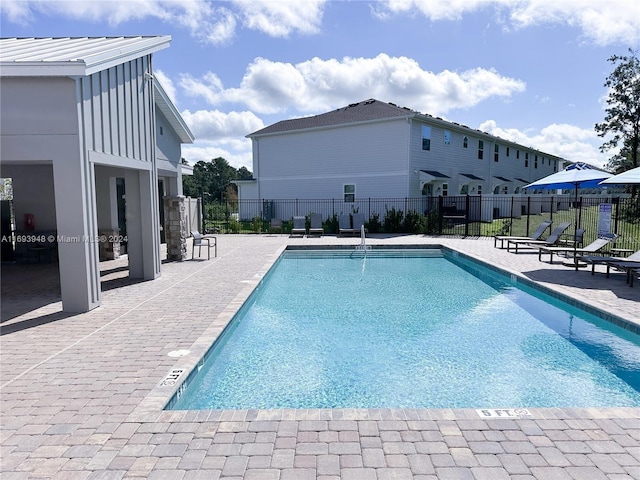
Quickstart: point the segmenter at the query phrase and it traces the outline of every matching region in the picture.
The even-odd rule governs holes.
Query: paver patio
[[[285,235],[220,235],[218,258],[163,264],[161,278],[146,283],[126,279],[126,258],[101,264],[103,283],[102,307],[87,313],[72,316],[61,312],[55,265],[9,265],[2,268],[2,329],[0,359],[0,470],[2,479],[109,479],[132,478],[167,479],[369,479],[508,479],[640,479],[640,408],[532,409],[529,417],[481,418],[475,410],[385,409],[198,411],[162,411],[167,389],[159,384],[172,368],[194,364],[287,244],[358,244],[358,238],[290,238]],[[640,286],[629,287],[618,272],[610,277],[539,262],[536,254],[515,254],[493,248],[493,240],[400,236],[367,239],[372,244],[443,244],[587,302],[591,306],[640,324]],[[168,353],[189,349],[189,355],[175,358]]]

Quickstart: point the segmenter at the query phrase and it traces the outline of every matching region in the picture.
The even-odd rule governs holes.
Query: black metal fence
[[[325,234],[338,233],[338,216],[343,214],[362,213],[369,233],[400,233],[465,236],[530,235],[544,219],[556,223],[571,222],[567,235],[572,235],[575,228],[585,229],[584,244],[590,243],[602,232],[607,231],[619,235],[616,247],[640,250],[640,203],[638,198],[625,198],[601,196],[538,195],[524,196],[464,196],[440,197],[365,198],[346,203],[341,199],[307,199],[245,200],[237,202],[227,202],[213,201],[205,205],[204,214],[205,231],[231,233],[265,232],[269,230],[269,221],[274,218],[281,219],[285,234],[290,227],[293,216],[307,216],[312,213],[320,213],[324,221]]]

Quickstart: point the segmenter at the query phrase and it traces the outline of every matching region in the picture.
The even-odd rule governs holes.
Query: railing
[[[610,222],[604,227],[620,236],[616,247],[640,250],[640,199],[594,195],[580,196],[576,199],[573,195],[484,195],[480,196],[414,197],[400,198],[367,198],[357,199],[353,202],[345,202],[341,199],[323,199],[245,200],[237,202],[226,202],[214,201],[205,205],[205,231],[217,231],[227,233],[266,232],[271,218],[280,218],[283,222],[283,232],[289,232],[292,216],[320,213],[324,221],[325,233],[338,233],[338,215],[358,212],[364,214],[367,230],[370,234],[383,233],[404,233],[459,236],[530,235],[543,220],[550,220],[555,224],[566,221],[572,223],[566,234],[572,236],[574,228],[585,228],[584,244],[588,244],[596,238],[606,219]],[[601,205],[610,205],[610,217],[601,209]]]

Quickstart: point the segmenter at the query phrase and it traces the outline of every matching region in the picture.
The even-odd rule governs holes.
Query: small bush
[[[256,233],[260,233],[262,231],[263,225],[263,221],[261,217],[257,216],[254,216],[251,223],[251,228],[252,232]]]
[[[324,224],[324,230],[329,233],[338,233],[339,229],[339,223],[337,214],[334,213],[333,216],[328,218]]]
[[[404,232],[415,234],[426,233],[426,220],[424,216],[415,211],[410,211],[406,213],[404,221]]]
[[[236,218],[232,217],[231,217],[228,223],[228,228],[231,234],[232,233],[240,233],[241,228],[241,224],[240,223]]]
[[[369,233],[380,233],[382,230],[382,225],[380,222],[378,213],[373,213],[369,221],[366,225],[367,228]]]
[[[400,210],[396,210],[393,206],[391,210],[386,210],[384,220],[384,229],[386,233],[400,233],[402,232],[404,212]]]

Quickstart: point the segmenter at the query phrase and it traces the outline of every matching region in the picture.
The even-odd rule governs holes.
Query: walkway
[[[471,479],[608,480],[640,479],[640,408],[590,409],[531,409],[529,417],[483,418],[474,410],[329,410],[161,411],[163,404],[172,388],[160,384],[172,369],[193,365],[287,244],[358,244],[358,238],[291,239],[284,235],[220,235],[217,259],[163,264],[161,277],[151,282],[133,282],[126,278],[126,259],[103,263],[103,299],[101,308],[78,316],[61,313],[55,268],[48,266],[2,266],[2,329],[0,359],[0,472],[3,480],[22,479],[246,479],[302,480]],[[578,298],[618,316],[640,323],[640,282],[630,289],[620,273],[609,277],[538,262],[537,255],[522,253],[517,255],[493,248],[492,239],[456,239],[403,236],[371,239],[370,243],[393,244],[442,243]],[[181,350],[189,350],[189,355],[176,357]]]

